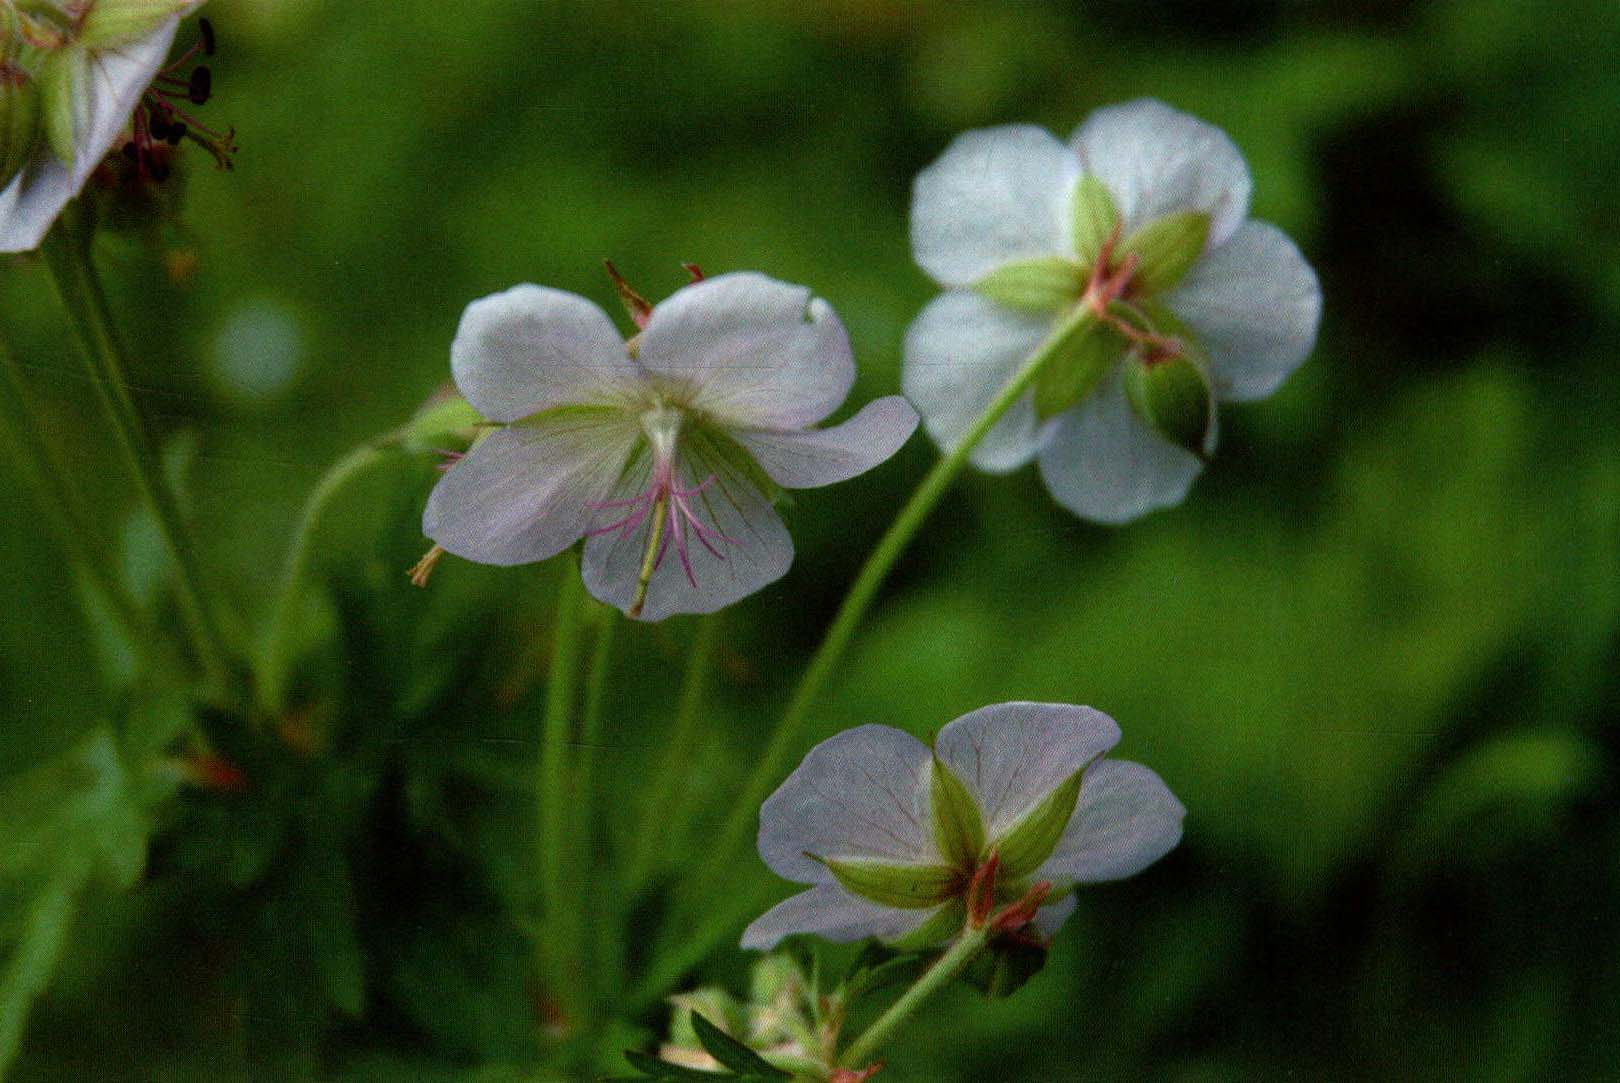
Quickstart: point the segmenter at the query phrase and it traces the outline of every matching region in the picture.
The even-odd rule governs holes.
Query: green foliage
[[[1323,277],[1328,316],[1316,354],[1274,399],[1223,410],[1221,450],[1184,505],[1117,532],[1085,526],[1055,508],[1032,474],[964,479],[901,567],[815,720],[818,737],[867,721],[928,733],[965,710],[1011,698],[1090,702],[1122,721],[1121,755],[1157,769],[1190,810],[1183,845],[1128,884],[1086,886],[1044,969],[1007,1001],[944,994],[889,1051],[885,1079],[1614,1078],[1620,1066],[1615,630],[1620,624],[1620,412],[1611,350],[1620,316],[1617,53],[1604,0],[1555,11],[1519,0],[1417,0],[1409,5],[1101,3],[526,5],[500,0],[355,6],[215,0],[217,113],[245,146],[233,175],[190,162],[184,218],[155,255],[132,238],[104,238],[99,253],[133,361],[132,390],[161,447],[182,452],[203,564],[234,613],[237,645],[262,645],[303,508],[331,464],[387,433],[400,443],[338,487],[318,524],[266,691],[247,706],[200,701],[178,658],[150,659],[104,598],[90,608],[8,461],[0,469],[0,930],[0,1050],[19,1079],[578,1079],[625,1073],[622,1048],[652,1049],[677,988],[744,988],[743,953],[727,948],[626,1008],[669,928],[671,882],[695,864],[851,574],[935,452],[921,436],[884,469],[787,509],[798,555],[788,577],[731,613],[691,770],[678,792],[700,822],[657,840],[659,876],[646,884],[578,883],[592,946],[583,1029],[536,995],[533,782],[555,572],[442,563],[427,591],[409,586],[436,449],[460,450],[473,420],[455,403],[416,412],[448,378],[447,347],[467,301],[522,280],[576,290],[617,311],[596,260],[607,254],[654,301],[683,282],[683,258],[715,273],[748,267],[815,286],[847,323],[861,370],[850,408],[897,388],[901,336],[934,289],[910,263],[904,217],[909,180],[960,128],[1026,119],[1065,134],[1094,106],[1150,93],[1226,127],[1250,161],[1256,215],[1289,229]],[[92,509],[92,546],[124,555],[124,583],[160,630],[178,621],[169,574],[95,415],[46,276],[27,260],[0,266],[0,319]],[[597,759],[596,848],[617,846],[663,756],[691,625],[620,629]],[[219,372],[272,369],[266,337],[225,333],[252,305],[271,306],[293,345],[285,379],[258,398],[226,394]],[[783,887],[754,862],[699,888],[701,906],[731,907]],[[928,957],[885,953],[854,970],[870,1013]],[[1037,404],[1050,417],[1091,389],[1089,364],[1043,375]],[[246,782],[212,789],[190,774],[200,735]],[[1081,249],[1100,244],[1114,209],[1091,207]],[[837,975],[860,948],[820,948],[821,966]]]

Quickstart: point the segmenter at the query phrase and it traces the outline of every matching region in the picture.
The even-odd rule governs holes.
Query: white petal
[[[1097,175],[1109,189],[1119,207],[1125,232],[1173,211],[1194,210],[1211,215],[1208,249],[1223,243],[1247,216],[1252,181],[1241,153],[1228,136],[1218,128],[1154,99],[1140,99],[1095,110],[1075,133],[1071,141],[1086,170]]]
[[[984,410],[1033,353],[1052,328],[1052,319],[1000,307],[971,291],[947,291],[929,303],[909,327],[904,346],[903,391],[921,413],[929,435],[946,451],[953,449]],[[1041,447],[1046,430],[1036,415],[1031,394],[1026,394],[1008,410],[971,453],[971,462],[980,469],[995,473],[1009,472],[1028,462]]]
[[[1116,744],[1121,732],[1110,717],[1091,708],[1064,704],[1013,702],[988,706],[962,716],[946,725],[935,740],[935,751],[979,802],[988,835],[993,839],[1065,781]]]
[[[712,612],[740,600],[780,578],[792,564],[793,542],[774,507],[737,465],[712,454],[689,439],[681,439],[676,482],[687,492],[708,485],[687,502],[699,525],[694,525],[677,512],[678,533],[665,526],[670,541],[652,575],[640,619],[654,622],[675,614]],[[599,532],[587,540],[582,571],[587,588],[597,599],[628,613],[634,599],[652,525],[651,515],[627,531],[604,529],[627,514],[627,508],[600,511],[589,528]],[[651,486],[651,456],[644,456],[621,480],[611,500],[631,500]]]
[[[1059,416],[1040,457],[1040,471],[1049,490],[1062,505],[1083,518],[1107,524],[1119,524],[1182,501],[1202,466],[1197,457],[1159,437],[1134,413],[1125,394],[1122,373],[1115,372],[1079,406]]]
[[[1049,939],[1055,935],[1076,909],[1079,900],[1071,893],[1059,900],[1043,907],[1038,911],[1034,923],[1040,934]]]
[[[1180,841],[1185,809],[1156,774],[1144,766],[1127,761],[1103,760],[1085,773],[1075,814],[1053,854],[1032,878],[1086,883],[1119,879],[1135,874],[1169,852]]]
[[[511,422],[559,405],[615,402],[624,399],[643,378],[627,352],[626,343],[608,316],[593,302],[574,294],[529,283],[473,301],[465,310],[451,348],[452,370],[458,388],[466,399],[489,420]]]
[[[723,275],[686,286],[658,305],[642,335],[639,358],[646,370],[661,378],[681,404],[698,409],[727,424],[778,429],[804,428],[821,420],[844,402],[856,373],[847,335],[833,308],[804,287],[786,284],[751,271]]]
[[[178,19],[172,19],[148,36],[130,44],[92,53],[76,52],[83,66],[74,103],[75,118],[74,161],[70,167],[46,152],[37,162],[24,169],[0,195],[0,252],[30,251],[38,246],[67,203],[76,196],[128,126],[134,108],[164,62],[178,27]]]
[[[926,781],[931,759],[929,748],[916,738],[892,727],[868,724],[841,732],[816,746],[761,807],[758,846],[763,861],[782,878],[807,883],[830,882],[831,874],[807,853],[823,858],[866,858],[899,863],[926,864],[940,861],[931,826]]]
[[[915,180],[911,218],[911,236],[916,261],[925,272],[946,286],[967,286],[1005,263],[1036,256],[1072,254],[1070,200],[1080,169],[1076,154],[1046,130],[1030,125],[1009,125],[963,133],[955,138],[938,160],[922,171]]]
[[[911,932],[935,914],[935,910],[900,909],[883,906],[850,894],[835,884],[820,884],[779,903],[749,925],[742,936],[741,947],[751,950],[770,950],[785,937],[796,934],[814,934],[833,942],[850,942],[872,937],[891,941]]]
[[[573,407],[558,409],[490,434],[449,470],[432,491],[424,513],[424,533],[448,552],[480,563],[510,565],[547,559],[580,538],[593,514],[590,504],[604,500],[642,434],[634,418],[612,408]]]
[[[1210,357],[1217,398],[1228,401],[1245,401],[1269,396],[1308,356],[1314,345],[1322,308],[1322,295],[1317,277],[1295,244],[1282,231],[1267,223],[1245,222],[1226,243],[1205,254],[1175,291],[1165,297],[1165,303],[1188,324]]]
[[[856,416],[832,428],[794,432],[759,430],[733,430],[730,435],[746,448],[774,481],[787,488],[812,488],[847,480],[875,467],[896,453],[916,428],[919,416],[909,403],[901,396],[889,396],[869,403]]]

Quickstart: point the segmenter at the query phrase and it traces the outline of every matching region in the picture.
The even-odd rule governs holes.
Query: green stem
[[[319,525],[337,493],[351,480],[384,457],[386,446],[372,442],[352,449],[329,468],[306,499],[285,564],[280,587],[272,608],[259,660],[258,691],[261,707],[273,713],[285,708],[288,659],[285,655],[287,640],[291,637],[298,613],[297,600],[299,587],[307,576],[315,551],[314,538]]]
[[[567,761],[570,746],[584,594],[576,557],[571,554],[561,563],[551,657],[541,734],[537,779],[538,821],[538,874],[542,916],[541,939],[544,954],[543,963],[551,980],[550,994],[560,999],[577,983],[568,957],[578,955],[567,946],[577,942],[569,919],[567,871],[568,854],[564,836],[568,806]]]
[[[672,808],[686,804],[678,799],[687,785],[696,744],[701,731],[704,700],[720,638],[721,615],[715,614],[700,618],[690,650],[674,725],[668,739],[662,764],[654,776],[633,842],[635,850],[628,881],[633,891],[645,883],[661,853],[671,852],[685,826],[681,817],[671,815]]]
[[[21,369],[5,340],[0,339],[0,417],[4,423],[10,459],[23,470],[25,483],[35,490],[36,506],[54,540],[89,586],[105,599],[127,634],[145,651],[157,644],[157,631],[109,567],[110,554],[96,551],[83,498],[48,435],[49,427],[44,421]]]
[[[859,1068],[869,1063],[902,1025],[933,995],[957,977],[985,947],[988,937],[988,926],[977,929],[967,928],[940,959],[936,962],[845,1051],[840,1060],[846,1067]]]
[[[121,454],[153,516],[174,563],[176,594],[195,658],[218,693],[225,693],[229,678],[228,652],[221,631],[221,625],[204,594],[196,546],[187,529],[185,519],[148,442],[137,411],[128,390],[122,353],[114,334],[110,311],[91,262],[88,235],[60,223],[47,237],[41,248],[87,357],[94,387],[112,426]]]
[[[602,803],[595,791],[595,766],[597,750],[602,740],[602,711],[611,665],[613,644],[619,621],[619,611],[605,606],[594,606],[595,640],[587,670],[575,776],[572,827],[576,853],[583,863],[585,882],[606,883],[604,872],[598,866],[597,811]],[[618,941],[619,932],[610,921],[592,922],[590,973],[600,1009],[612,1009],[611,997],[619,990],[618,982],[622,980],[622,955]]]
[[[891,569],[965,465],[975,447],[1013,405],[1023,396],[1049,361],[1090,316],[1083,308],[1060,324],[1002,388],[962,436],[961,440],[925,477],[872,552],[847,594],[720,834],[713,852],[716,864],[731,860],[757,817],[758,807],[776,783],[789,754],[796,750],[809,713],[843,655]]]

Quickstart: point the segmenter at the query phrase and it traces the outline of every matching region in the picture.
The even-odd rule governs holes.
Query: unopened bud
[[[1155,347],[1133,355],[1126,363],[1125,386],[1129,400],[1136,413],[1160,436],[1203,460],[1208,458],[1207,444],[1214,425],[1214,399],[1206,373],[1182,348],[1166,353],[1167,348]]]

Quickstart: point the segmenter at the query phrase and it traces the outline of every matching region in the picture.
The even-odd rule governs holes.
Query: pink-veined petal
[[[741,947],[751,950],[769,950],[787,936],[798,934],[813,934],[833,942],[851,942],[873,937],[885,940],[897,939],[917,928],[934,915],[938,910],[901,909],[884,906],[848,893],[836,884],[820,884],[779,903],[749,925],[742,936]]]
[[[966,287],[1003,264],[1039,256],[1072,256],[1070,200],[1080,169],[1076,154],[1045,129],[1030,125],[1018,124],[966,132],[956,137],[940,157],[915,178],[911,216],[911,239],[918,266],[944,286]]]
[[[1105,524],[1119,524],[1182,501],[1203,466],[1198,458],[1158,436],[1139,418],[1126,397],[1122,373],[1116,370],[1083,403],[1059,416],[1038,461],[1044,482],[1059,503],[1081,517]]]
[[[560,405],[621,402],[642,378],[616,326],[596,304],[575,294],[531,284],[522,284],[472,302],[464,312],[451,348],[452,372],[460,392],[485,418],[508,423]]]
[[[512,565],[547,559],[580,538],[593,515],[592,504],[605,499],[642,434],[636,422],[620,410],[602,407],[563,407],[489,434],[447,472],[431,493],[424,514],[424,533],[448,552],[483,564]]]
[[[1116,744],[1121,731],[1110,717],[1091,708],[1064,704],[1011,702],[988,706],[959,717],[940,730],[934,749],[979,803],[988,836],[993,840],[1065,781]]]
[[[1132,876],[1172,850],[1181,838],[1185,808],[1154,771],[1130,761],[1103,760],[1085,772],[1074,816],[1052,855],[1032,878],[1084,883],[1114,880]]]
[[[1291,239],[1269,223],[1246,221],[1226,243],[1206,253],[1164,302],[1187,324],[1210,359],[1212,380],[1219,400],[1246,401],[1269,396],[1308,356],[1314,345],[1322,307],[1322,294],[1316,275]]]
[[[869,859],[905,864],[927,864],[941,861],[933,836],[927,783],[932,753],[919,739],[891,727],[869,724],[843,731],[817,745],[761,807],[758,848],[763,861],[782,878],[805,883],[831,882],[831,873],[814,858]]]
[[[918,416],[914,408],[901,396],[891,396],[873,401],[846,422],[830,428],[804,431],[734,430],[730,433],[757,461],[762,469],[778,484],[788,488],[812,488],[847,480],[875,467],[896,453],[916,428]]]
[[[1169,213],[1191,210],[1211,215],[1206,250],[1224,243],[1247,216],[1252,181],[1241,152],[1221,129],[1154,99],[1146,98],[1096,109],[1076,131],[1071,141],[1086,171],[1098,176],[1113,196],[1120,212],[1125,233]]]
[[[842,403],[854,381],[855,369],[847,335],[833,308],[804,287],[787,284],[754,272],[738,272],[707,279],[684,287],[657,305],[640,341],[639,361],[682,405],[706,414],[722,425],[797,430],[822,420]]]
[[[907,331],[904,349],[903,390],[921,414],[928,433],[943,450],[954,449],[977,418],[1028,359],[1052,328],[1052,318],[1024,313],[997,305],[970,290],[950,290],[933,299],[922,311]],[[1046,429],[1037,416],[1031,394],[1026,394],[1010,408],[975,447],[970,459],[978,469],[1003,474],[1026,464],[1042,446]]]

